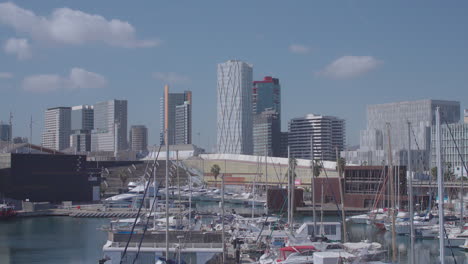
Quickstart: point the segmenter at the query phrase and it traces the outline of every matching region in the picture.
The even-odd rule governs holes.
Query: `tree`
[[[220,165],[214,164],[211,168],[210,173],[211,171],[211,175],[212,173],[215,179],[215,182],[217,182],[217,178],[220,173],[221,169],[219,166]]]
[[[311,161],[311,168],[313,163],[313,171],[314,169],[313,173],[314,177],[319,177],[320,175],[320,173],[323,168],[322,164],[317,160],[313,160],[315,161]]]
[[[432,180],[436,181],[435,180],[437,179],[437,167],[433,167],[432,169],[431,167],[431,172]]]
[[[346,160],[342,157],[340,157],[338,161],[337,168],[338,171],[338,168],[340,172],[343,173],[345,169],[346,165]],[[341,178],[341,175],[340,176]]]
[[[295,179],[297,175],[296,174],[295,169],[297,165],[297,160],[294,158],[290,158],[289,161],[289,167],[291,171],[289,172],[291,172],[291,176],[293,180]],[[287,176],[287,173],[286,174]]]
[[[451,163],[446,163],[446,169],[443,174],[444,174],[444,181],[451,181],[455,180],[455,175],[452,169],[452,167]],[[437,180],[437,167],[433,167],[431,170],[431,174],[432,178],[434,181]]]
[[[101,181],[100,188],[101,198],[104,197],[108,187],[105,181]]]
[[[121,171],[120,173],[119,171],[119,178],[121,182],[123,188],[125,185],[125,184],[127,181],[129,177],[128,176],[126,173]]]
[[[452,169],[452,165],[449,161],[447,164],[446,162],[446,170],[444,172],[444,180],[447,181],[453,181],[455,179],[455,175]]]

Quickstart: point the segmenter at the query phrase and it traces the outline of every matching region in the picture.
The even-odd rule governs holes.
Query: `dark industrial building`
[[[28,199],[33,202],[44,202],[44,201],[56,203],[64,201],[83,202],[88,202],[100,199],[100,177],[101,169],[90,167],[86,161],[86,156],[82,155],[46,154],[22,154],[13,153],[9,154],[0,154],[0,196],[17,200],[24,200]]]

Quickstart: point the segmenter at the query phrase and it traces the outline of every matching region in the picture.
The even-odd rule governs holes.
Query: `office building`
[[[176,106],[175,125],[175,145],[191,144],[192,140],[192,131],[191,122],[192,118],[190,101],[185,101],[184,104],[178,105]]]
[[[70,146],[74,152],[87,152],[91,151],[91,135],[89,131],[87,130],[74,130],[72,134],[70,136]]]
[[[289,120],[289,128],[288,143],[290,147],[290,153],[293,158],[311,159],[311,138],[313,138],[314,151],[313,156],[314,159],[322,159],[328,161],[336,161],[336,148],[340,152],[345,148],[345,120],[332,116],[328,116],[309,114],[305,116]]]
[[[11,141],[12,137],[12,132],[11,126],[10,124],[6,124],[1,121],[0,122],[0,141]]]
[[[94,110],[94,127],[91,136],[91,151],[109,151],[116,152],[127,149],[127,100],[111,100],[97,103],[93,106]]]
[[[279,118],[279,114],[275,110],[271,109],[267,109],[261,113],[254,115],[253,128],[253,141],[254,155],[262,156],[267,155],[267,156],[280,157],[280,140],[281,136]]]
[[[79,130],[84,130],[91,131],[94,127],[94,111],[93,106],[89,105],[81,105],[77,106],[73,106],[71,109],[71,129],[72,131]]]
[[[435,124],[435,110],[438,105],[442,114],[443,122],[452,123],[456,123],[460,121],[460,103],[455,101],[429,100],[421,100],[417,101],[410,101],[373,105],[367,106],[367,129],[360,132],[360,148],[355,151],[346,151],[341,154],[349,163],[359,165],[363,164],[372,165],[380,165],[385,164],[388,160],[388,141],[387,122],[389,125],[390,137],[393,160],[393,164],[398,165],[407,165],[408,131],[408,120],[411,124],[411,135],[413,138],[411,143],[412,163],[414,169],[428,170],[429,168],[431,137],[431,126]]]
[[[288,139],[289,133],[287,132],[280,132],[280,152],[279,157],[287,157],[287,152],[288,144]]]
[[[147,151],[148,143],[148,129],[143,125],[134,125],[130,127],[129,139],[130,149],[133,151],[141,152],[145,152]]]
[[[71,121],[71,107],[56,107],[54,108],[50,108],[45,111],[45,115],[44,130],[42,136],[42,147],[48,148],[60,151],[69,147],[70,145]]]
[[[216,147],[218,153],[235,154],[253,154],[253,140],[252,135],[253,131],[252,112],[252,88],[253,66],[244,62],[236,60],[228,60],[230,61],[218,64],[217,69],[217,140]]]
[[[462,159],[468,166],[468,124],[464,123],[455,123],[447,125],[442,124],[440,133],[441,141],[441,153],[442,161],[444,165],[444,170],[451,169],[457,176],[461,176],[463,164]],[[436,139],[435,134],[435,125],[433,125],[431,133],[431,163],[430,167],[432,168],[436,167],[436,152],[435,143]],[[466,170],[462,172],[464,176],[468,176]]]
[[[468,123],[468,109],[464,109],[464,123]]]
[[[76,152],[87,152],[91,151],[91,132],[94,127],[94,111],[93,106],[89,105],[80,105],[78,106],[73,106],[71,109],[71,129],[72,131],[70,137],[70,147]]]
[[[266,76],[262,81],[254,81],[252,91],[252,110],[254,115],[259,114],[267,110],[275,110],[278,114],[278,119],[281,125],[281,87],[278,79],[270,76]]]
[[[167,137],[169,145],[173,145],[178,144],[176,141],[176,133],[181,133],[176,130],[176,106],[186,105],[187,110],[189,114],[187,121],[184,127],[179,127],[179,129],[188,130],[191,132],[192,119],[191,118],[192,96],[192,91],[185,91],[182,93],[170,93],[168,84],[164,88],[164,96],[160,98],[160,144],[165,144],[165,138]],[[189,136],[188,133],[184,139],[187,144],[191,144],[191,133]],[[167,135],[165,135],[166,131]]]

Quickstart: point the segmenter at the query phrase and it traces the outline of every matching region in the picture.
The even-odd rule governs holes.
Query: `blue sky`
[[[380,103],[427,98],[457,100],[465,107],[468,95],[468,2],[463,1],[116,1],[40,1],[0,2],[0,120],[7,121],[9,110],[14,113],[14,136],[29,136],[29,121],[31,114],[35,122],[33,142],[40,143],[44,109],[49,107],[88,104],[110,99],[127,99],[129,108],[129,125],[144,124],[150,128],[150,143],[157,143],[159,136],[159,101],[164,83],[169,82],[173,91],[193,90],[194,123],[193,136],[194,142],[210,149],[216,142],[216,64],[231,59],[244,60],[254,65],[254,80],[260,80],[267,74],[279,78],[282,86],[283,131],[287,129],[287,119],[311,113],[339,116],[347,120],[347,140],[350,145],[358,143],[359,130],[365,128],[366,105]]]

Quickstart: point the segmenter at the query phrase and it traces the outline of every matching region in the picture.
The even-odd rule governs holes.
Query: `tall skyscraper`
[[[89,105],[81,105],[77,106],[73,106],[71,109],[71,129],[72,131],[79,130],[86,130],[91,131],[94,127],[94,111],[93,106]]]
[[[94,104],[94,129],[92,130],[91,141],[91,147],[92,151],[112,151],[114,152],[127,149],[127,100],[111,100],[109,101],[101,102]]]
[[[269,156],[280,156],[280,147],[281,143],[280,139],[281,133],[281,89],[279,79],[267,76],[262,80],[253,82],[252,95],[253,129],[254,155],[265,155],[267,151]],[[260,146],[263,142],[264,146]]]
[[[56,107],[54,108],[50,108],[45,111],[45,116],[44,129],[42,137],[42,146],[47,148],[54,149],[59,151],[68,148],[70,145],[71,121],[71,107]]]
[[[254,114],[253,129],[253,154],[262,156],[266,155],[269,156],[280,157],[281,137],[279,118],[279,114],[275,110],[271,109],[267,109],[259,114]]]
[[[236,60],[228,60],[230,61],[218,64],[217,69],[217,153],[244,154],[253,154],[253,139],[252,135],[253,131],[252,112],[252,88],[253,66],[244,62]]]
[[[295,158],[311,159],[311,138],[313,137],[314,152],[312,157],[315,159],[321,159],[331,161],[336,161],[336,148],[338,148],[338,154],[345,148],[345,120],[332,116],[328,116],[309,114],[304,117],[294,118],[289,121],[288,144],[289,142],[291,156]]]
[[[189,101],[185,101],[184,104],[176,106],[175,125],[175,145],[186,144],[191,144],[192,140],[192,132],[191,121],[192,117],[191,110],[191,106]]]
[[[0,121],[0,141],[7,141],[7,142],[11,141],[12,137],[11,132],[11,125],[3,123],[4,122]]]
[[[278,114],[278,118],[281,124],[281,87],[278,79],[270,76],[266,76],[262,81],[254,81],[252,91],[252,109],[254,114],[259,114],[266,110],[275,110]]]
[[[73,106],[71,109],[71,127],[72,131],[70,137],[70,147],[75,149],[78,152],[86,152],[91,151],[91,132],[94,127],[94,111],[93,106],[89,105],[81,105],[77,106]]]
[[[418,101],[410,101],[373,105],[367,106],[367,129],[362,131],[360,135],[360,148],[355,151],[344,151],[343,155],[347,161],[352,164],[357,164],[380,165],[388,161],[388,142],[387,123],[390,124],[390,134],[393,162],[396,165],[407,165],[408,131],[408,120],[411,124],[411,137],[413,138],[411,143],[413,163],[413,168],[427,170],[429,169],[431,132],[431,127],[435,122],[435,110],[438,105],[441,110],[443,123],[456,123],[460,121],[460,103],[455,101],[431,100],[420,100]]]
[[[132,125],[130,129],[129,137],[130,149],[133,151],[142,152],[147,151],[148,141],[148,129],[143,125]]]
[[[164,94],[160,101],[160,130],[160,144],[165,144],[165,132],[167,132],[168,143],[171,145],[180,144],[180,140],[176,142],[177,127],[176,129],[176,107],[186,105],[188,113],[190,113],[188,117],[187,122],[183,123],[188,127],[179,127],[179,129],[186,130],[190,132],[184,140],[185,144],[191,144],[191,130],[192,120],[191,116],[192,96],[192,91],[185,91],[182,93],[170,93],[168,84],[164,88]]]

